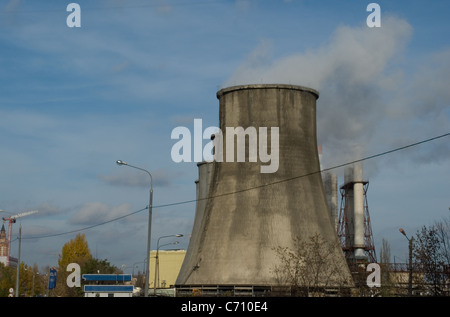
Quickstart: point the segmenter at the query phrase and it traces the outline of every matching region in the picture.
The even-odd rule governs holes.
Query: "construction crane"
[[[8,221],[8,239],[7,258],[7,266],[9,265],[10,253],[11,245],[12,225],[14,223],[16,223],[16,219],[19,218],[33,214],[37,213],[39,211],[35,210],[33,210],[31,211],[23,212],[16,215],[11,216],[6,218],[4,217],[2,218],[4,223],[5,222]]]

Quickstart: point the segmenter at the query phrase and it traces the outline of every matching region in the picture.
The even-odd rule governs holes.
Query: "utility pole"
[[[21,245],[21,225],[20,223],[19,230],[19,243],[18,254],[18,258],[16,278],[16,297],[19,297],[19,279],[20,267],[20,263]]]
[[[413,240],[414,239],[413,237],[409,238],[408,237],[405,232],[401,227],[399,230],[406,238],[409,242],[409,271],[408,290],[408,296],[412,296],[412,273],[413,269],[412,268],[412,258]]]
[[[413,272],[412,265],[412,255],[413,243],[413,239],[412,236],[409,240],[409,273],[408,290],[408,295],[411,296],[412,296],[412,270]]]

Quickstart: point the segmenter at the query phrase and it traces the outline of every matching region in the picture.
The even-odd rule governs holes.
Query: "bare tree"
[[[381,292],[383,296],[388,296],[393,295],[394,287],[394,280],[391,275],[390,270],[391,272],[391,255],[390,246],[387,240],[383,238],[382,241],[382,245],[380,251],[380,256],[381,278]]]
[[[446,291],[447,291],[446,295],[450,295],[450,290],[449,292],[450,286],[450,216],[442,220],[435,223],[436,233],[440,242],[441,246],[441,251],[444,264],[443,271],[443,278],[445,279],[444,283],[446,283]]]
[[[450,217],[446,218],[441,221],[437,221],[434,226],[436,231],[436,234],[441,244],[442,250],[442,255],[446,264],[449,265],[450,263]]]
[[[382,240],[382,244],[380,254],[380,263],[381,263],[385,264],[390,263],[391,252],[390,251],[390,246],[387,240],[383,238]]]
[[[446,260],[446,254],[448,251],[445,247],[436,225],[435,225],[428,228],[424,225],[421,230],[417,232],[414,245],[414,257],[418,266],[419,266],[424,275],[424,280],[425,284],[433,286],[428,289],[432,295],[437,296],[443,295],[444,290],[447,277],[445,273],[444,268],[449,264]]]
[[[306,241],[297,238],[294,243],[294,248],[279,247],[274,250],[279,258],[279,265],[275,266],[274,271],[280,284],[290,286],[292,296],[314,296],[321,295],[328,288],[338,289],[351,287],[347,283],[345,277],[341,275],[342,270],[334,260],[336,254],[337,246],[332,243],[328,243],[318,233]]]

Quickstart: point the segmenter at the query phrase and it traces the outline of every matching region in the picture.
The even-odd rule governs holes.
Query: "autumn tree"
[[[68,264],[73,263],[77,263],[82,267],[92,259],[92,256],[86,239],[84,234],[78,233],[75,238],[63,245],[61,254],[59,255],[58,264],[57,283],[56,287],[53,291],[53,296],[76,297],[82,295],[82,290],[79,288],[69,288],[66,283],[67,276],[71,273],[66,271]]]
[[[77,234],[75,238],[66,243],[62,248],[62,253],[59,255],[58,264],[60,268],[66,268],[69,263],[78,263],[81,267],[85,263],[92,258],[91,251],[90,253],[89,247],[84,234]]]
[[[106,260],[100,260],[92,257],[88,244],[84,234],[78,234],[75,238],[66,243],[62,248],[62,251],[59,257],[58,262],[57,284],[51,295],[54,296],[75,297],[82,296],[83,292],[82,287],[77,287],[69,288],[67,285],[67,276],[72,272],[67,272],[67,268],[68,264],[73,263],[79,264],[81,270],[80,274],[91,274],[99,272],[103,274],[118,274],[122,272],[117,267],[113,266]]]

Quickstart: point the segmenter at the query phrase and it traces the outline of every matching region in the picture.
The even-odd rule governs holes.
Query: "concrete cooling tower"
[[[197,185],[197,206],[192,235],[185,259],[176,282],[177,288],[231,286],[275,286],[280,283],[274,271],[280,260],[275,251],[278,246],[294,249],[294,239],[307,240],[317,234],[335,246],[333,260],[348,287],[354,284],[338,241],[325,196],[320,172],[316,136],[316,102],[319,92],[301,86],[270,84],[234,86],[218,91],[221,139],[224,160],[199,164],[199,179]],[[235,142],[233,147],[229,147],[231,130],[226,127],[254,127],[257,132],[267,127],[267,139],[258,134],[258,151],[251,151],[253,137],[247,136],[245,140],[245,160],[238,160],[239,142]],[[272,163],[262,158],[262,149],[279,157],[272,156]],[[273,163],[272,171],[264,172],[263,168]],[[278,128],[278,139],[272,137],[277,133],[270,128]],[[230,161],[230,148],[236,158]]]

